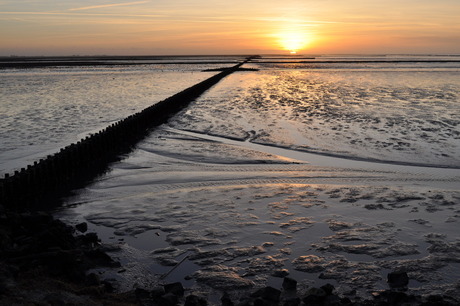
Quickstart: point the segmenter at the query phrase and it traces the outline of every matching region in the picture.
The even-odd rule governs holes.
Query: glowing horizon
[[[193,2],[180,0],[172,2],[163,0],[149,1],[63,1],[49,0],[38,1],[28,0],[19,1],[5,0],[0,2],[0,55],[80,55],[103,54],[112,55],[199,54],[227,54],[308,53],[312,54],[325,53],[460,53],[460,25],[457,21],[460,5],[457,0],[440,0],[435,3],[427,0],[409,0],[402,3],[395,0],[377,3],[361,0],[352,0],[345,2],[337,0],[324,1],[316,0],[305,1],[287,0],[281,4],[271,0],[259,1],[217,1],[198,0]]]

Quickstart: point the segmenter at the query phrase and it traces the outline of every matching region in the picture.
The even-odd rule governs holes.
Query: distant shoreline
[[[92,66],[123,66],[146,65],[179,65],[228,64],[234,64],[238,62],[238,57],[243,57],[243,55],[195,55],[185,56],[174,55],[172,56],[55,56],[18,56],[0,57],[0,69],[17,68],[65,67]],[[271,55],[263,58],[254,58],[251,62],[259,64],[301,64],[364,63],[372,64],[373,63],[460,63],[460,55],[400,55],[400,57],[391,58],[398,55],[362,55],[362,57],[357,57],[357,55],[325,55],[313,56],[297,55],[293,56],[287,55]],[[435,57],[433,56],[451,57],[453,58],[418,58],[421,57]],[[406,59],[406,57],[412,56],[416,58]]]
[[[157,64],[166,65],[179,65],[192,65],[215,64],[235,64],[235,61],[209,62],[211,61],[197,62],[93,62],[81,61],[83,62],[75,61],[67,61],[59,62],[61,61],[51,62],[15,62],[5,63],[0,61],[0,69],[13,68],[29,68],[52,67],[66,67],[70,66],[74,67],[85,66],[126,66],[149,65],[159,65]]]

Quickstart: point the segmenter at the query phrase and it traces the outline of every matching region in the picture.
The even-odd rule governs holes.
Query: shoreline
[[[199,60],[205,56],[62,56],[50,57],[46,56],[40,57],[0,57],[0,69],[17,68],[27,69],[28,68],[55,67],[70,66],[70,67],[101,66],[122,66],[145,65],[192,65],[215,64],[215,65],[226,64],[235,65],[249,56],[236,56],[211,56],[207,58],[216,58],[216,60]],[[234,60],[228,59],[229,58],[234,58]]]

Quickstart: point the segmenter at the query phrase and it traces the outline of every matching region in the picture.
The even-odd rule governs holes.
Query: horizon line
[[[118,54],[77,54],[55,55],[46,55],[42,54],[32,55],[18,55],[14,54],[6,55],[0,55],[0,58],[43,58],[56,57],[54,58],[63,57],[182,57],[187,56],[194,57],[207,56],[211,57],[224,56],[271,56],[275,55],[280,56],[296,57],[307,56],[330,56],[334,55],[351,56],[355,55],[362,56],[460,56],[460,53],[439,53],[441,52],[433,53],[416,52],[410,53],[301,53],[293,54],[278,52],[274,53],[233,53],[211,54],[205,54],[207,53],[199,54],[193,53],[189,54],[185,53],[181,54],[130,54],[126,55]]]

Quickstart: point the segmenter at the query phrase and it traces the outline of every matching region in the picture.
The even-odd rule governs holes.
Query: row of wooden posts
[[[249,60],[249,59],[225,70],[199,83],[176,94],[137,113],[115,123],[102,130],[64,148],[58,152],[23,168],[11,175],[5,173],[4,178],[0,178],[0,202],[5,206],[11,208],[36,208],[51,207],[59,203],[62,197],[69,194],[73,189],[81,187],[108,169],[109,164],[119,159],[121,155],[129,153],[137,143],[147,135],[150,129],[166,122],[172,116],[226,76],[238,70],[240,66]]]

